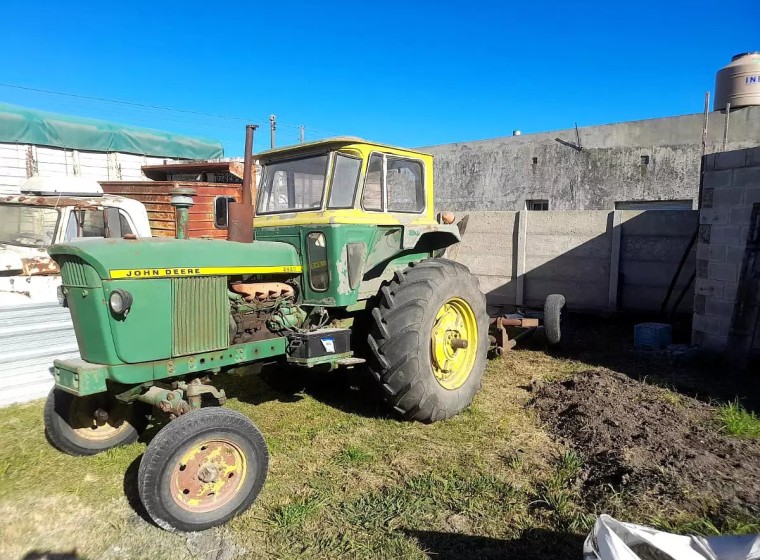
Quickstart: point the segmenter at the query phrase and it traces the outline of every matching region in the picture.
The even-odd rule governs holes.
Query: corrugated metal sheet
[[[56,304],[37,304],[0,308],[0,406],[18,402],[24,402],[45,396],[53,385],[52,366],[54,358],[79,358],[78,348],[68,308],[63,308]]]
[[[18,193],[21,185],[30,174],[46,177],[79,176],[92,178],[105,181],[126,178],[130,180],[147,180],[141,171],[141,165],[156,165],[175,160],[170,159],[119,153],[106,154],[108,153],[88,152],[59,148],[8,143],[0,143],[0,192]]]

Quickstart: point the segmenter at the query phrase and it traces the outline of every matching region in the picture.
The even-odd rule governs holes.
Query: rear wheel
[[[147,425],[147,417],[138,406],[117,401],[105,393],[81,397],[72,395],[54,387],[48,397],[44,411],[44,421],[46,434],[53,445],[60,450],[74,456],[92,455],[116,446],[128,444],[137,440],[140,432]]]
[[[397,273],[389,285],[382,288],[377,306],[372,311],[373,322],[367,339],[371,350],[370,371],[380,384],[385,401],[405,418],[430,422],[452,417],[469,405],[480,387],[488,350],[488,323],[485,300],[476,279],[464,265],[444,259],[428,259]]]
[[[249,418],[237,412],[223,408],[211,407],[191,412],[171,421],[156,435],[143,456],[138,473],[138,489],[141,500],[151,518],[161,527],[168,530],[199,531],[221,524],[250,507],[263,487],[268,469],[268,451],[262,434]]]

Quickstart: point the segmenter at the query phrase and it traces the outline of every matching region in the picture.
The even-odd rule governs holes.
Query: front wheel
[[[168,530],[199,531],[221,524],[250,507],[263,487],[268,469],[268,451],[263,436],[250,419],[238,412],[218,407],[210,407],[188,413],[170,422],[152,440],[141,461],[138,473],[138,491],[145,509],[158,526]]]
[[[469,405],[480,387],[488,350],[488,321],[485,298],[480,290],[476,279],[464,265],[445,259],[434,258],[423,261],[397,273],[389,284],[381,289],[378,305],[372,311],[373,320],[368,340],[371,351],[370,370],[382,388],[385,400],[403,417],[426,422],[431,422],[455,416]]]
[[[147,425],[147,418],[138,404],[128,404],[117,401],[106,393],[102,393],[83,397],[75,396],[54,387],[49,394],[44,409],[44,419],[45,431],[51,443],[60,450],[71,455],[80,456],[93,455],[111,448],[132,443],[138,439],[140,431]]]

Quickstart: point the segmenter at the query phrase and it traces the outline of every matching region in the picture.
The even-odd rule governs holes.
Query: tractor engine
[[[269,282],[234,282],[229,285],[230,313],[230,344],[236,344],[265,339],[280,335],[284,332],[297,330],[306,320],[306,313],[294,303],[296,299],[296,286],[292,283],[273,281]]]

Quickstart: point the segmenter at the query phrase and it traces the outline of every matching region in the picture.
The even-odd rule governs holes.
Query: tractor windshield
[[[257,213],[261,214],[321,209],[325,186],[329,154],[319,155],[281,161],[277,161],[264,165],[262,177],[259,187],[259,196]]]
[[[0,244],[5,244],[28,247],[46,248],[53,242],[59,216],[58,209],[14,204],[1,204],[0,209]]]

